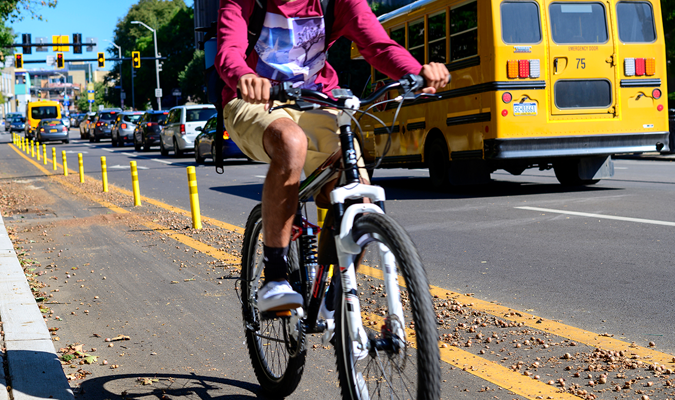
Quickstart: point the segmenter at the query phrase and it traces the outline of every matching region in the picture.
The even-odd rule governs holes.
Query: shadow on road
[[[89,378],[80,384],[80,390],[76,392],[77,398],[90,399],[123,399],[127,400],[136,399],[171,399],[196,398],[200,399],[223,400],[268,399],[260,393],[260,387],[254,384],[231,379],[207,376],[202,376],[195,374],[157,374],[141,373],[139,374],[126,374]]]
[[[373,179],[373,184],[384,187],[388,200],[427,200],[483,198],[548,194],[584,192],[599,192],[621,189],[604,186],[563,186],[556,182],[552,183],[518,182],[494,180],[486,185],[464,186],[457,186],[443,192],[431,191],[429,177],[386,177]],[[209,190],[228,194],[257,201],[261,200],[262,184],[243,184],[237,185],[210,187]]]

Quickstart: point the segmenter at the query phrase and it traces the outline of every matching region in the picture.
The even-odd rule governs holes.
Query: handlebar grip
[[[285,100],[281,98],[286,96],[283,95],[285,94],[282,85],[275,85],[277,86],[272,86],[270,89],[270,99],[273,100],[285,101]]]

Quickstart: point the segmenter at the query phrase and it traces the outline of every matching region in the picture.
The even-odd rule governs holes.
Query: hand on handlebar
[[[432,62],[423,66],[419,74],[419,75],[423,77],[427,87],[423,88],[421,93],[427,93],[434,94],[438,90],[446,86],[449,82],[449,72],[444,64],[440,63]]]
[[[265,104],[266,111],[271,106],[270,94],[271,83],[268,79],[260,77],[255,74],[244,74],[240,79],[238,83],[238,87],[242,100],[252,104]]]

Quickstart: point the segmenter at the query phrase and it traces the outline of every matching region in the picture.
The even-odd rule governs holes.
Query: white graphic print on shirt
[[[326,61],[325,46],[325,27],[323,17],[293,18],[286,18],[278,14],[266,13],[264,22],[260,37],[255,46],[255,50],[259,57],[256,67],[256,72],[261,76],[270,79],[273,85],[285,81],[297,82],[293,86],[309,89],[321,90],[315,82],[318,73],[324,66]]]

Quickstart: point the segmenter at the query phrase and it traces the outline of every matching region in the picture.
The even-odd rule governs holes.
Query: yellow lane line
[[[510,321],[521,323],[535,329],[545,331],[590,346],[615,351],[625,351],[637,355],[647,363],[657,363],[661,365],[674,364],[675,357],[671,355],[648,348],[634,345],[624,341],[601,335],[551,320],[546,320],[531,314],[447,290],[437,286],[430,285],[431,294],[440,298],[452,298],[470,308],[479,311]],[[237,256],[226,253],[167,228],[150,228],[167,234],[172,233],[174,239],[198,250],[233,263],[239,260]],[[369,277],[382,280],[384,276],[380,270],[361,265],[358,272]],[[183,215],[191,215],[191,213],[152,199],[143,199],[167,210],[175,210]],[[118,212],[128,212],[128,211],[103,201],[95,199],[85,193],[89,199],[111,209],[123,210]],[[18,149],[10,144],[12,148],[46,174],[51,175],[51,173],[25,155]],[[131,196],[131,192],[117,188],[123,193]],[[401,276],[399,282],[401,286],[406,287]],[[77,187],[62,180],[76,191]],[[240,232],[244,229],[237,227]],[[194,247],[199,244],[200,248]],[[224,224],[228,226],[234,225]]]
[[[496,363],[475,355],[459,348],[451,346],[447,348],[440,347],[440,356],[441,360],[475,376],[529,399],[540,399],[544,398],[553,399],[579,400],[579,397],[561,390],[561,389],[535,379],[528,377]],[[385,322],[382,317],[374,313],[362,312],[362,316],[369,317],[369,321],[376,321],[375,326],[380,326]],[[413,329],[406,328],[407,339],[417,349],[416,337]]]

